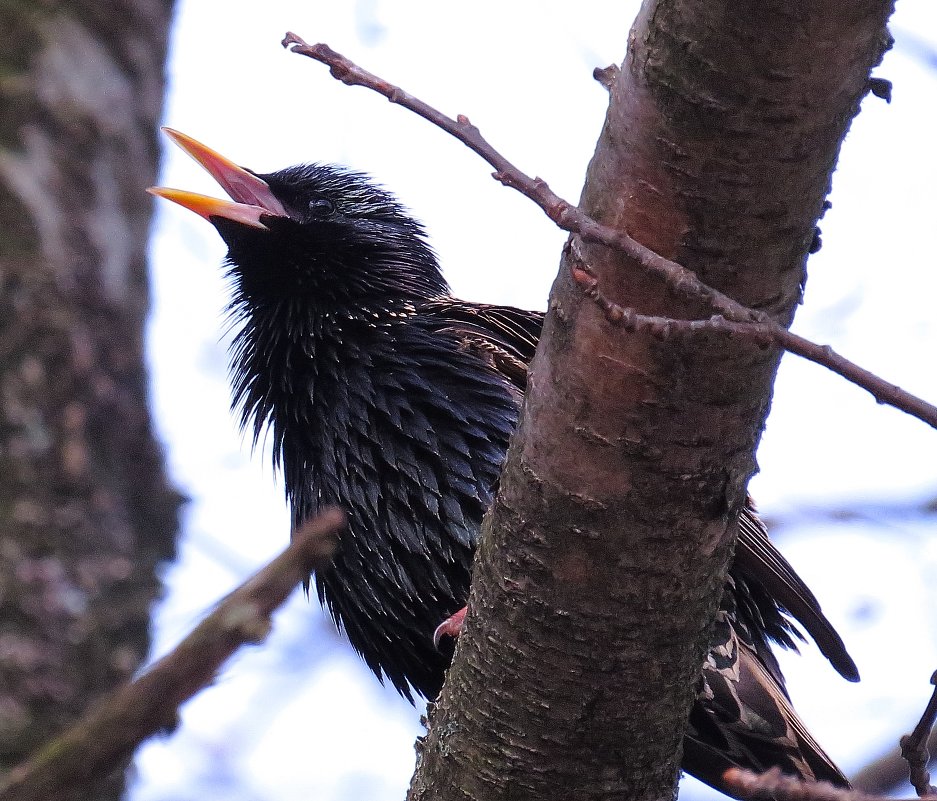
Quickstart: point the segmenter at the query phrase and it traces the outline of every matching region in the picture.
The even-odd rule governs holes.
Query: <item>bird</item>
[[[343,506],[349,522],[331,567],[314,575],[317,595],[371,670],[412,702],[419,696],[433,701],[441,689],[452,654],[433,641],[457,632],[469,592],[472,560],[483,516],[492,502],[510,438],[514,430],[545,314],[502,305],[469,302],[453,298],[423,225],[390,193],[366,174],[331,164],[307,163],[264,174],[248,170],[182,132],[164,128],[169,137],[214,177],[229,200],[161,186],[148,190],[209,220],[229,248],[224,263],[230,294],[228,313],[236,331],[230,350],[232,405],[255,442],[267,431],[296,527],[326,505]],[[772,644],[795,649],[804,628],[843,678],[859,680],[856,666],[816,598],[772,542],[749,497],[739,512],[738,542],[684,739],[683,770],[727,793],[722,773],[733,766],[761,772],[774,766],[791,775],[849,787],[846,777],[810,734],[792,706]]]

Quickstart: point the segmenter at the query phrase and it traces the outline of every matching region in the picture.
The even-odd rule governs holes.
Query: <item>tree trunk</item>
[[[569,278],[570,254],[580,253],[610,299],[645,314],[692,320],[712,314],[702,303],[682,298],[620,254],[573,239],[563,259],[528,389],[527,402],[477,558],[469,614],[445,688],[431,718],[410,796],[414,799],[670,799],[675,791],[683,732],[735,540],[734,522],[755,464],[754,454],[768,409],[779,353],[715,334],[662,340],[613,328]],[[888,42],[885,25],[893,4],[884,0],[747,3],[663,0],[646,3],[629,36],[629,54],[610,87],[611,103],[579,205],[590,215],[692,269],[707,283],[788,326],[801,296],[804,268],[841,142]]]
[[[143,190],[155,180],[159,153],[155,135],[163,94],[163,68],[172,3],[168,0],[125,0],[63,4],[5,3],[0,8],[0,33],[4,42],[0,83],[0,698],[0,771],[9,768],[52,734],[74,720],[93,698],[129,677],[148,653],[148,611],[160,591],[155,566],[173,555],[179,496],[168,485],[147,409],[147,383],[143,358],[143,329],[148,302],[145,249],[152,202]],[[118,770],[106,788],[76,789],[75,797],[118,798],[124,781]]]

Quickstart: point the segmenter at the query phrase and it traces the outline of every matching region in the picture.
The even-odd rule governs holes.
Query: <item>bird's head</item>
[[[228,245],[228,262],[236,304],[255,308],[287,301],[329,315],[373,316],[446,295],[449,291],[422,228],[394,197],[361,173],[332,165],[306,164],[262,175],[241,167],[192,138],[171,129],[164,129],[169,137],[207,170],[231,198],[224,200],[181,190],[156,187],[148,191],[186,207],[211,222]]]

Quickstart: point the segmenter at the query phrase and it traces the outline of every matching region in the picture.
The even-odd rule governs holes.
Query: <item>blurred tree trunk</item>
[[[148,302],[145,250],[151,203],[143,189],[155,181],[159,153],[155,137],[164,88],[163,69],[172,5],[171,0],[119,0],[65,4],[13,2],[0,4],[0,251],[0,771],[7,769],[78,715],[94,697],[130,676],[147,654],[149,610],[160,589],[155,568],[173,555],[179,497],[167,484],[148,412],[143,335]],[[87,797],[119,798],[124,778],[116,771],[107,786]]]

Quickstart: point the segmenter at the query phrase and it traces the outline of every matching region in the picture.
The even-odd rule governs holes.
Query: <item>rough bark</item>
[[[755,466],[754,454],[767,412],[779,353],[711,335],[661,342],[611,329],[600,312],[572,283],[565,259],[556,282],[523,413],[477,559],[469,613],[448,682],[430,719],[411,799],[667,799],[674,795],[682,733],[735,539],[733,521]],[[713,4],[702,0],[646,2],[631,33],[627,58],[611,86],[609,110],[580,202],[586,212],[697,272],[709,284],[789,325],[800,298],[806,260],[842,139],[867,89],[869,74],[889,44],[885,26],[892,4],[881,0]],[[647,314],[694,319],[710,311],[682,300],[616,253],[575,242],[611,299]]]
[[[0,773],[77,717],[97,695],[129,677],[147,654],[149,608],[160,591],[154,568],[172,555],[179,496],[168,487],[146,407],[147,385],[143,360],[143,325],[148,306],[145,249],[151,204],[143,189],[154,182],[159,155],[155,135],[163,94],[163,67],[171,9],[171,0],[116,0],[62,4],[18,2],[0,3],[0,227]],[[74,797],[118,798],[123,782],[118,770],[107,788],[76,788]]]

